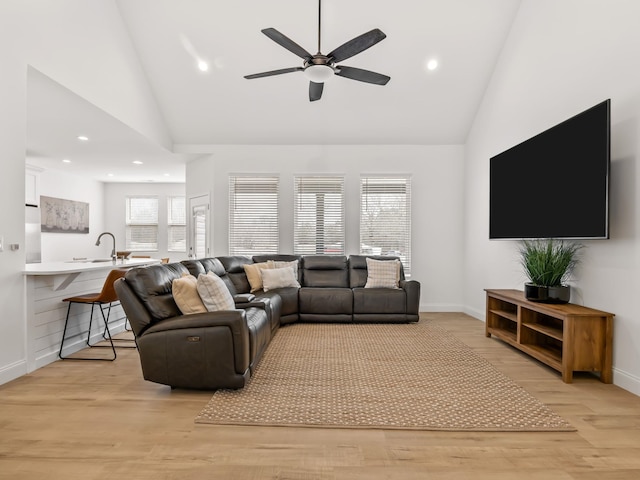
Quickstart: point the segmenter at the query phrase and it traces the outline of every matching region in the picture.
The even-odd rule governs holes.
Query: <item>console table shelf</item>
[[[612,383],[612,352],[613,320],[614,314],[573,304],[550,304],[527,301],[522,291],[510,290],[486,289],[486,337],[493,336],[518,349],[561,373],[564,382],[571,383],[574,371],[586,371],[599,373],[600,380],[605,383]]]

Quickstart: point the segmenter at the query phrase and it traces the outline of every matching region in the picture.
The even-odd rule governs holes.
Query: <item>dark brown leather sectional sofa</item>
[[[402,268],[399,288],[364,288],[367,278],[367,256],[317,255],[260,255],[252,257],[228,256],[184,261],[179,263],[150,265],[129,270],[125,277],[116,281],[115,288],[136,337],[145,379],[177,388],[212,389],[223,388],[243,388],[281,324],[299,322],[388,322],[399,323],[416,322],[419,318],[420,283],[415,280],[405,280]],[[196,276],[213,271],[225,282],[236,303],[236,310],[183,315],[173,299],[171,289],[173,280],[189,272]],[[251,288],[244,269],[245,264],[269,261],[298,261],[298,281],[301,287],[289,287],[250,293]],[[368,256],[380,260],[389,260],[397,257]]]

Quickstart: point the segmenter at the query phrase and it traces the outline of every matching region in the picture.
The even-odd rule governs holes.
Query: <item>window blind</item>
[[[158,249],[158,197],[126,197],[126,250],[133,251],[153,251]]]
[[[185,196],[171,196],[167,198],[167,219],[168,227],[167,231],[168,237],[168,251],[175,252],[186,252],[186,200]]]
[[[229,255],[248,255],[274,253],[278,253],[279,240],[278,194],[279,176],[263,176],[255,175],[249,176],[229,175]]]
[[[294,182],[294,254],[344,254],[345,232],[344,177],[332,176],[296,176]]]
[[[360,210],[360,254],[394,255],[400,257],[404,267],[405,275],[409,278],[411,270],[411,178],[407,176],[361,176]]]

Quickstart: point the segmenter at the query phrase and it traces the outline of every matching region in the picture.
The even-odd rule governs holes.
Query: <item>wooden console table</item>
[[[571,383],[575,371],[599,372],[601,382],[612,383],[612,352],[613,320],[614,314],[573,304],[552,304],[527,301],[522,291],[516,290],[485,289],[487,297],[486,302],[486,337],[494,336],[546,364],[561,373],[564,382]]]

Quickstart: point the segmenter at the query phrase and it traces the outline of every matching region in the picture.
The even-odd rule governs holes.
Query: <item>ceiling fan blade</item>
[[[252,79],[265,77],[293,72],[305,70],[303,67],[291,67],[289,68],[282,69],[247,75],[243,77],[246,79]]]
[[[325,83],[318,83],[310,81],[309,88],[309,100],[312,101],[316,101],[320,99],[322,95],[324,84]]]
[[[386,85],[390,79],[390,77],[382,74],[367,70],[352,67],[342,66],[337,66],[336,75],[355,80],[368,83],[382,85]]]
[[[338,47],[328,54],[327,56],[333,59],[333,61],[337,63],[353,56],[369,48],[387,37],[382,31],[376,28],[353,39]]]
[[[280,45],[303,59],[308,60],[312,58],[312,55],[307,51],[296,43],[277,30],[273,28],[262,29],[262,33]]]

